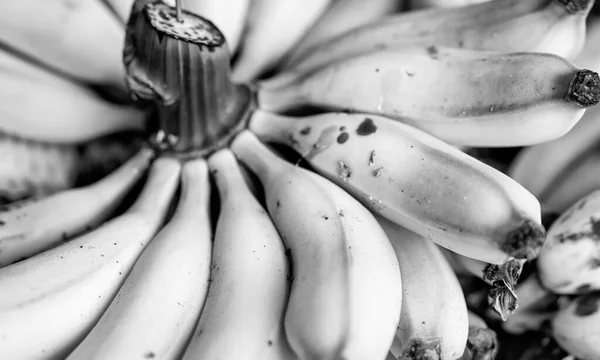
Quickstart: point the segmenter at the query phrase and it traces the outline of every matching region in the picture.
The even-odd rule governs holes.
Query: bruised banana
[[[65,145],[42,143],[28,140],[5,134],[0,131],[0,220],[6,210],[1,205],[7,202],[9,203],[27,198],[47,196],[62,190],[72,187],[75,183],[81,161],[76,147],[72,145]],[[4,224],[0,221],[0,233],[2,233]],[[0,253],[0,258],[4,255]]]
[[[600,290],[600,189],[586,196],[578,201],[559,217],[548,230],[546,245],[542,250],[537,262],[539,277],[544,287],[555,293],[568,294],[575,294],[593,290]]]
[[[467,344],[463,355],[457,360],[495,360],[499,347],[497,336],[495,331],[491,330],[483,319],[471,311],[469,311],[468,316],[469,330]]]
[[[145,123],[145,113],[132,107],[115,105],[107,102],[88,89],[84,87],[29,63],[7,52],[0,49],[0,75],[2,82],[0,89],[0,96],[3,100],[0,104],[0,131],[32,140],[54,143],[63,143],[70,144],[84,142],[99,136],[123,130],[141,130]],[[97,1],[85,1],[84,4],[97,3]],[[54,1],[44,2],[44,6]],[[54,39],[50,44],[57,44]],[[31,2],[27,0],[22,3]]]
[[[237,82],[248,82],[258,77],[278,64],[287,52],[293,47],[318,19],[332,0],[313,0],[309,6],[302,0],[252,0],[248,14],[248,23],[241,41],[239,53],[232,70],[232,78]]]
[[[122,46],[125,33],[123,28],[101,1],[81,1],[73,2],[58,0],[48,0],[41,2],[34,0],[20,0],[18,1],[4,1],[0,7],[0,42],[62,73],[86,82],[115,85],[125,88],[122,60]],[[78,102],[71,97],[71,101],[58,104],[63,107],[74,105]],[[9,86],[3,81],[3,88]]]
[[[467,308],[463,292],[454,272],[443,255],[434,243],[379,216],[379,222],[391,241],[398,259],[402,276],[402,310],[396,336],[400,344],[398,356],[402,359],[456,359],[463,353],[468,334],[468,321]]]
[[[21,205],[15,204],[0,213],[0,267],[5,266],[17,261],[35,255],[97,226],[108,218],[133,186],[145,173],[153,157],[153,150],[143,149],[118,169],[96,183],[85,187],[66,190],[48,197],[33,201],[29,201]]]
[[[433,44],[450,47],[507,52],[531,52],[550,53],[571,59],[577,55],[585,41],[585,22],[594,0],[493,0],[485,3],[446,9],[431,9],[397,14],[366,25],[311,48],[306,53],[307,55],[295,63],[292,68],[306,70],[313,69],[354,56],[382,50],[405,47],[409,45],[429,45]]]
[[[133,205],[122,215],[108,222],[94,231],[55,248],[18,263],[0,269],[0,288],[11,290],[0,292],[0,358],[13,360],[39,358],[64,358],[85,336],[99,319],[118,291],[139,256],[161,226],[178,183],[180,168],[179,161],[172,159],[158,159],[152,166],[148,180],[141,194]]]
[[[600,330],[598,326],[600,322],[600,292],[596,291],[581,296],[572,301],[569,305],[559,311],[552,320],[552,334],[557,343],[564,349],[577,359],[586,360],[595,360],[600,359]]]
[[[512,179],[434,137],[407,125],[377,116],[333,113],[306,117],[292,118],[257,110],[250,120],[249,126],[261,139],[288,145],[298,152],[317,171],[353,195],[371,210],[451,250],[472,258],[495,264],[502,264],[510,258],[527,259],[535,258],[543,245],[545,232],[540,223],[540,206],[536,199]]]
[[[291,292],[285,316],[285,330],[291,347],[300,359],[331,359],[335,358],[354,359],[385,359],[391,344],[400,315],[402,294],[400,271],[389,240],[368,210],[341,189],[326,180],[283,161],[272,153],[249,132],[244,132],[237,137],[232,144],[233,151],[260,179],[264,186],[268,211],[284,242],[289,249],[293,268],[293,278]]]
[[[192,334],[205,300],[210,274],[211,242],[211,228],[208,207],[210,197],[208,171],[204,159],[186,162],[182,170],[182,189],[176,211],[167,224],[161,229],[138,259],[122,286],[100,319],[87,336],[66,359],[71,360],[154,358],[168,360],[180,358]]]
[[[228,150],[223,150],[209,157],[208,163],[220,196],[220,212],[216,228],[211,269],[212,273],[208,296],[191,342],[188,346],[183,359],[271,359],[290,358],[282,355],[289,351],[282,324],[289,293],[289,270],[284,246],[278,233],[268,215],[250,191],[232,153]]]
[[[332,64],[313,72],[293,73],[283,82],[276,81],[263,83],[258,90],[258,100],[262,109],[279,112],[306,105],[336,110],[346,110],[383,115],[414,126],[455,145],[497,147],[530,145],[555,139],[567,133],[583,115],[586,108],[597,104],[600,99],[600,78],[597,73],[587,70],[580,70],[566,60],[553,55],[537,53],[515,53],[505,54],[430,46],[422,46],[373,53]]]

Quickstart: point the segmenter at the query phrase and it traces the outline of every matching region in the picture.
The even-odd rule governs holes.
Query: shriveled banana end
[[[26,198],[46,196],[74,186],[79,164],[79,155],[76,147],[71,145],[62,145],[42,143],[24,139],[0,132],[0,204],[7,203]]]
[[[561,4],[565,9],[568,13],[573,14],[590,9],[590,5],[592,2],[592,0],[557,0],[557,2]]]
[[[441,351],[441,345],[439,340],[434,340],[422,341],[424,340],[412,339],[409,345],[398,359],[399,360],[444,360]]]
[[[517,259],[524,259],[531,260],[538,257],[545,243],[546,231],[542,225],[530,220],[524,220],[519,226],[508,233],[504,241],[501,245],[501,249],[511,256]]]
[[[495,359],[499,348],[496,332],[488,328],[474,327],[470,327],[466,349],[465,351],[469,353],[470,357],[469,358],[473,360],[491,360]]]
[[[577,72],[571,82],[566,99],[584,108],[587,108],[598,104],[600,100],[600,76],[594,71],[584,69]],[[571,1],[571,3],[575,3],[578,1]]]

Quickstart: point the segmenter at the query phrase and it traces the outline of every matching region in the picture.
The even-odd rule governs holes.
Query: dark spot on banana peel
[[[589,6],[591,2],[591,0],[557,0],[558,3],[564,8],[566,12],[570,14],[574,14],[578,12],[586,10]]]
[[[300,134],[305,136],[310,134],[311,130],[311,127],[309,126],[304,127],[301,131],[300,129]]]
[[[345,131],[346,130],[346,126],[340,126],[339,130],[341,131]]]
[[[369,157],[369,161],[368,165],[370,166],[374,165],[376,153],[375,150],[372,150]]]
[[[0,220],[0,226],[4,226],[6,223],[4,221]]]
[[[434,45],[432,45],[426,48],[427,52],[430,57],[430,58],[435,59],[439,58],[438,57],[439,52],[438,48]]]
[[[585,294],[574,300],[575,304],[574,314],[579,317],[583,317],[592,315],[598,311],[600,304],[600,291],[596,291]]]
[[[377,128],[377,126],[376,126],[371,118],[365,118],[365,120],[359,124],[358,128],[356,130],[357,135],[362,136],[367,136],[372,134],[376,132]]]
[[[149,352],[145,354],[145,358],[150,359],[156,358],[155,357],[155,353],[153,352]]]
[[[441,346],[439,342],[435,340],[429,341],[425,341],[418,339],[411,340],[409,345],[398,359],[401,360],[442,360],[441,351]]]
[[[595,269],[600,268],[600,258],[596,257],[592,257],[589,262],[590,267],[591,269]]]
[[[497,354],[499,347],[496,332],[490,329],[477,327],[471,327],[469,329],[467,345],[468,349],[472,352],[471,360],[494,360]]]
[[[592,234],[598,237],[600,237],[600,219],[596,220],[592,217],[590,219]]]
[[[501,245],[501,249],[511,256],[517,259],[523,259],[532,260],[538,256],[544,244],[546,234],[545,230],[541,225],[529,220],[524,220],[519,226],[508,233],[506,239]]]
[[[585,69],[577,72],[570,84],[567,96],[567,100],[575,103],[585,108],[596,105],[600,100],[600,76],[595,72]]]
[[[337,138],[337,142],[340,144],[342,144],[346,142],[349,138],[349,134],[346,132],[342,132]]]

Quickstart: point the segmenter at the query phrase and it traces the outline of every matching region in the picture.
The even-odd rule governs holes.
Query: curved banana
[[[468,334],[468,315],[464,295],[457,278],[448,262],[434,243],[379,216],[378,221],[387,234],[394,248],[399,263],[402,276],[402,310],[396,337],[398,338],[401,348],[400,359],[412,360],[431,359],[455,359],[461,356],[464,350]]]
[[[11,290],[0,292],[0,359],[63,358],[83,339],[109,305],[144,248],[161,226],[178,184],[180,168],[179,161],[172,159],[158,159],[152,166],[148,180],[141,194],[133,205],[122,215],[108,222],[94,231],[55,248],[18,263],[0,269],[0,288]]]
[[[468,316],[469,328],[467,344],[463,355],[457,360],[494,360],[499,349],[498,339],[495,331],[491,330],[483,319],[471,311],[469,311]]]
[[[41,2],[34,0],[21,0],[17,1],[4,1],[0,7],[0,42],[62,73],[86,82],[114,85],[125,88],[122,54],[123,40],[125,33],[123,28],[101,1],[78,1],[48,0]],[[75,105],[76,101],[71,97],[71,101],[59,103],[64,108],[66,104]],[[2,88],[8,87],[4,80]]]
[[[298,44],[293,49],[286,58],[283,69],[288,68],[287,64],[292,64],[299,58],[305,55],[307,51],[317,44],[322,43],[354,29],[379,19],[383,16],[401,10],[404,0],[373,0],[366,2],[362,0],[333,0],[325,12],[318,20],[308,31]]]
[[[553,292],[564,294],[573,294],[600,289],[600,189],[579,200],[558,218],[548,230],[546,245],[542,250],[537,262],[539,277],[544,286]]]
[[[540,223],[540,207],[538,201],[521,186],[503,174],[430,135],[404,124],[380,117],[361,114],[325,114],[308,117],[292,118],[257,110],[250,121],[249,128],[265,140],[285,144],[296,150],[314,169],[352,194],[371,210],[449,249],[469,257],[495,264],[502,264],[511,257],[520,258],[535,258],[543,245],[545,232]]]
[[[119,168],[95,184],[80,188],[70,189],[39,200],[10,208],[0,213],[0,267],[5,266],[19,260],[35,255],[84,232],[93,229],[108,218],[133,186],[142,177],[149,166],[153,156],[152,150],[144,149]]]
[[[313,0],[308,7],[304,0],[253,0],[250,5],[247,28],[241,41],[239,54],[234,64],[232,78],[237,82],[247,82],[256,78],[279,63],[287,52],[300,40],[303,34],[313,25],[326,9],[331,0]]]
[[[26,198],[46,196],[71,187],[75,184],[80,164],[80,158],[76,147],[71,145],[61,145],[36,142],[5,134],[0,131],[0,205],[20,200]],[[0,206],[0,219],[3,211]],[[4,232],[0,224],[0,233]],[[4,255],[0,253],[0,258]]]
[[[174,215],[155,237],[139,258],[112,302],[93,329],[69,356],[67,360],[118,359],[179,359],[185,350],[204,304],[210,277],[211,241],[211,227],[208,209],[210,196],[207,165],[203,160],[192,160],[183,165],[180,201]]]
[[[182,359],[203,359],[207,360],[222,359],[280,359],[289,350],[282,325],[290,288],[289,281],[290,271],[281,238],[266,212],[249,190],[232,153],[228,150],[223,150],[209,157],[208,163],[220,194],[220,212],[214,239],[211,280],[207,299],[192,339]]]
[[[432,9],[402,13],[366,25],[316,46],[306,51],[306,55],[294,64],[294,69],[309,70],[358,55],[386,49],[405,47],[409,45],[436,45],[461,48],[507,52],[531,52],[550,53],[570,59],[574,58],[581,49],[585,40],[585,22],[594,0],[496,0],[467,6],[443,9]]]
[[[328,109],[356,111],[386,116],[419,128],[453,144],[490,147],[521,146],[534,144],[558,138],[568,132],[583,115],[586,108],[597,104],[600,99],[600,78],[597,73],[587,70],[580,70],[565,60],[553,55],[537,53],[518,53],[504,54],[430,46],[378,52],[336,63],[313,72],[299,74],[281,84],[268,83],[258,89],[258,99],[262,109],[279,112],[303,105],[309,105]]]
[[[0,89],[0,131],[33,140],[56,143],[80,143],[102,135],[123,130],[142,129],[145,123],[145,113],[132,107],[114,105],[103,100],[90,90],[84,87],[29,63],[5,51],[0,50],[0,75],[2,82]],[[96,3],[98,1],[85,1],[81,4]],[[55,1],[47,1],[41,8]],[[56,39],[48,43],[56,45]],[[28,0],[14,4],[29,3]],[[4,13],[0,10],[0,18]],[[56,28],[55,25],[47,28]]]
[[[600,358],[600,292],[596,291],[579,297],[572,301],[570,305],[560,310],[552,320],[552,334],[557,343],[564,349],[577,359],[586,360],[596,360]]]
[[[391,343],[400,312],[401,302],[400,277],[400,273],[387,238],[368,211],[341,190],[305,170],[284,162],[269,151],[250,132],[244,132],[236,138],[232,144],[233,151],[262,181],[266,192],[266,204],[272,219],[289,251],[293,267],[293,278],[290,298],[285,317],[285,330],[291,346],[300,359],[331,359],[335,358],[356,359],[384,359]]]

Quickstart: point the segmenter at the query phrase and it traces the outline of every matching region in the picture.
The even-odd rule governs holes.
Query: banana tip
[[[563,6],[566,11],[570,14],[575,14],[575,13],[583,11],[589,8],[589,6],[592,1],[593,0],[557,0],[559,4]]]
[[[584,108],[590,107],[596,105],[600,100],[600,78],[598,73],[584,69],[577,72],[571,82],[568,93],[567,100],[574,102]]]
[[[438,340],[433,340],[427,341],[416,339],[410,341],[409,345],[398,359],[399,360],[442,360],[441,351],[441,346]]]
[[[498,349],[498,341],[496,333],[492,330],[487,328],[474,327],[469,329],[467,347],[472,355],[472,360],[491,360],[495,359]]]
[[[505,242],[504,242],[501,249],[516,259],[523,259],[532,260],[538,256],[544,244],[546,236],[546,232],[542,225],[530,220],[526,220],[515,229],[509,232]]]

